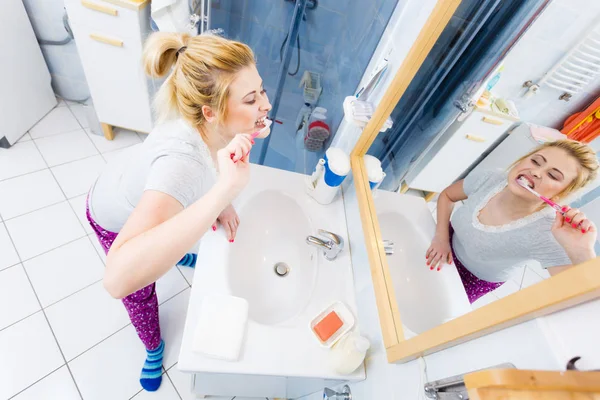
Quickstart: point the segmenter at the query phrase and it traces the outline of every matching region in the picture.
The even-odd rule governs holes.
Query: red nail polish
[[[231,243],[232,243],[235,241],[232,239],[228,241]]]
[[[212,228],[213,231],[217,231],[215,230],[217,229],[215,225],[213,225]]]
[[[574,222],[572,225],[573,228],[576,228],[577,226]]]
[[[256,144],[255,143],[254,139],[252,139],[251,142],[252,145]]]
[[[430,270],[433,270],[435,268],[432,266],[431,265]]]
[[[586,233],[586,230],[584,229],[582,229],[582,233]]]
[[[570,218],[568,217],[565,218],[566,222],[570,222]]]
[[[562,211],[564,212],[568,211],[568,207],[564,206],[563,208],[562,206]]]
[[[437,271],[440,271],[441,269],[442,268],[437,268]]]

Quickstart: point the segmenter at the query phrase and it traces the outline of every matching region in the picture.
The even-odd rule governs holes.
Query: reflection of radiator
[[[538,83],[530,86],[526,96],[533,94],[542,86],[547,86],[564,92],[560,99],[567,100],[573,95],[581,91],[600,74],[600,21],[596,21],[584,37],[549,71],[545,75]]]

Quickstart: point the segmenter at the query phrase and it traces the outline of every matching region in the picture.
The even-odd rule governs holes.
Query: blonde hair
[[[154,78],[162,77],[171,72],[158,91],[154,101],[154,107],[159,120],[180,116],[194,127],[201,127],[206,121],[202,110],[202,106],[209,106],[214,110],[219,121],[225,120],[227,113],[227,103],[230,85],[235,78],[237,72],[244,68],[255,64],[254,54],[247,45],[214,35],[191,36],[184,33],[157,32],[150,35],[146,43],[142,57],[145,73]]]
[[[544,143],[519,159],[510,167],[512,167],[535,154],[541,150],[548,148],[558,148],[564,151],[578,162],[580,168],[576,178],[561,192],[555,196],[556,200],[561,199],[581,189],[591,182],[597,177],[599,166],[598,159],[595,152],[589,145],[572,140],[556,140],[558,141]]]

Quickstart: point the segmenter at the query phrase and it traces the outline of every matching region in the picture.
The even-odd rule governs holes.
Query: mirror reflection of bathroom
[[[600,108],[600,56],[598,13],[575,15],[565,11],[564,2],[555,1],[532,8],[519,1],[495,6],[492,2],[463,1],[444,30],[369,150],[365,160],[396,297],[407,338],[562,272],[565,265],[578,264],[596,256],[598,249],[594,224],[600,224],[600,180],[596,178],[597,156],[600,146],[597,112]],[[358,98],[355,108],[379,100],[377,92],[370,98]],[[417,307],[412,299],[419,298]]]

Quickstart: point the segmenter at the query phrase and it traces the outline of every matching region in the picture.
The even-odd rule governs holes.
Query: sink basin
[[[444,265],[441,271],[431,271],[427,265],[425,255],[435,232],[435,221],[424,200],[413,196],[383,191],[379,191],[375,200],[379,223],[383,240],[390,240],[394,242],[394,254],[386,257],[401,318],[407,339],[466,313],[472,310],[456,269],[453,265]]]
[[[268,190],[253,195],[238,213],[242,222],[237,231],[236,241],[230,253],[227,268],[227,278],[231,293],[235,296],[245,298],[249,304],[249,318],[258,323],[269,325],[283,322],[295,316],[305,308],[311,296],[315,283],[317,272],[317,259],[315,249],[304,244],[306,236],[311,234],[309,219],[294,199],[280,192]],[[252,246],[244,246],[239,243],[252,243]]]

